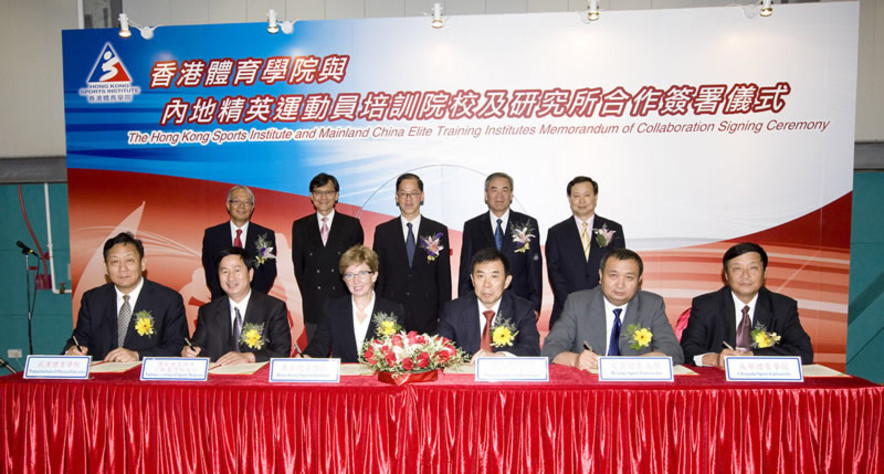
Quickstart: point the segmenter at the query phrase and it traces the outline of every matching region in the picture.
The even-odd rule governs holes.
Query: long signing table
[[[137,369],[121,374],[94,374],[89,381],[23,380],[20,374],[0,378],[0,464],[3,472],[247,473],[302,472],[355,473],[389,472],[586,473],[635,472],[649,473],[884,472],[884,387],[854,377],[808,378],[803,383],[726,383],[722,370],[698,367],[696,376],[677,376],[674,383],[600,383],[595,375],[551,365],[549,383],[476,383],[471,375],[442,374],[437,382],[397,386],[384,384],[369,376],[344,376],[338,384],[269,384],[266,366],[253,375],[210,375],[207,382],[141,382]]]

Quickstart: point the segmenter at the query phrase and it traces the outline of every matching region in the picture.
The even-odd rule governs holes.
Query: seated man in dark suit
[[[625,248],[625,239],[621,225],[594,213],[598,198],[598,184],[589,177],[577,176],[567,184],[568,199],[573,216],[549,228],[546,244],[546,252],[549,281],[554,294],[554,301],[549,323],[551,329],[560,316],[568,295],[579,290],[595,288],[599,282],[599,265],[602,257],[609,248]]]
[[[597,369],[599,355],[618,356],[645,356],[672,357],[673,364],[682,364],[683,354],[665,313],[663,298],[656,294],[639,290],[642,280],[643,264],[639,254],[627,249],[611,249],[602,258],[600,265],[600,283],[598,287],[573,293],[567,298],[562,315],[545,339],[542,353],[554,363],[576,367],[581,370]]]
[[[345,251],[355,245],[362,244],[364,237],[362,226],[357,218],[335,211],[339,196],[339,183],[335,177],[321,172],[310,181],[309,186],[311,201],[316,211],[293,222],[292,229],[292,256],[295,275],[301,295],[303,319],[308,345],[322,318],[324,304],[328,300],[348,294],[341,280],[338,268],[341,257]]]
[[[199,308],[197,324],[192,343],[193,347],[184,346],[180,354],[184,357],[208,357],[222,365],[262,362],[274,357],[289,357],[291,350],[291,336],[285,303],[281,300],[257,291],[253,291],[250,286],[254,273],[248,262],[248,255],[244,249],[234,247],[222,252],[217,265],[220,284],[227,297],[217,298]]]
[[[357,363],[364,343],[376,337],[376,327],[375,318],[379,313],[383,313],[401,325],[403,320],[404,310],[402,304],[382,299],[374,292],[374,285],[378,277],[378,256],[372,249],[363,245],[356,245],[347,250],[340,259],[340,273],[351,295],[336,298],[326,301],[322,319],[313,338],[304,352],[304,356],[320,358],[327,357],[339,358],[344,363]]]
[[[255,262],[255,270],[251,285],[253,289],[263,293],[269,293],[273,286],[277,274],[275,232],[250,220],[254,211],[255,201],[254,195],[248,187],[238,185],[230,189],[227,196],[227,211],[230,216],[230,221],[205,229],[202,245],[202,263],[204,268],[206,283],[210,290],[212,299],[225,296],[218,279],[217,263],[220,253],[231,247],[238,247],[246,250],[248,257]]]
[[[520,356],[536,356],[540,354],[539,340],[533,303],[505,290],[512,278],[507,257],[495,248],[486,248],[475,253],[472,260],[470,277],[474,291],[446,304],[440,320],[439,335],[451,340],[473,358],[511,355]]]
[[[714,366],[723,367],[726,356],[779,355],[800,355],[803,364],[813,363],[813,351],[810,339],[801,326],[795,299],[770,291],[764,286],[768,257],[763,248],[757,244],[748,242],[735,245],[728,249],[723,256],[723,270],[727,285],[715,292],[702,295],[694,298],[688,323],[682,335],[681,344],[687,361],[699,366]],[[724,347],[725,343],[729,344],[734,350]]]
[[[536,316],[541,308],[543,288],[542,283],[543,262],[540,247],[541,238],[537,220],[531,216],[511,210],[513,198],[513,179],[505,173],[495,172],[486,177],[484,196],[488,211],[465,222],[463,229],[458,287],[458,296],[463,297],[473,294],[470,264],[474,253],[482,249],[492,247],[497,249],[507,257],[512,278],[509,290],[516,295],[531,301]]]
[[[451,299],[450,247],[447,227],[422,215],[421,208],[424,197],[423,182],[416,174],[406,173],[397,179],[395,200],[401,212],[401,216],[376,226],[373,247],[379,258],[379,274],[377,282],[377,291],[384,298],[401,302],[406,310],[404,326],[406,331],[435,334],[442,306]]]
[[[184,338],[187,334],[185,312],[182,298],[177,291],[148,280],[142,275],[146,268],[143,244],[130,233],[121,233],[105,242],[103,249],[106,271],[111,282],[85,292],[82,298],[76,326],[64,349],[66,355],[92,355],[94,360],[117,362],[137,361],[146,356],[177,356],[184,344]]]

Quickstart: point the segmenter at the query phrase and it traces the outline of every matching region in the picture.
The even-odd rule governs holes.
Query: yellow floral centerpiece
[[[148,336],[148,338],[155,334],[155,325],[154,320],[150,312],[146,310],[140,310],[136,315],[135,330],[139,336]]]

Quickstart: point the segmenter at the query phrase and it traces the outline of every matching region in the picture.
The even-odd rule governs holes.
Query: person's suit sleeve
[[[564,308],[560,317],[556,322],[546,337],[540,354],[547,357],[551,363],[560,353],[570,351],[574,352],[575,341],[577,337],[578,325],[578,317],[581,311],[578,307],[580,298],[576,297],[573,294],[568,296],[565,302]],[[590,302],[584,301],[584,305],[588,305]]]
[[[546,245],[547,267],[549,282],[554,294],[554,298],[560,301],[565,301],[568,295],[568,281],[563,268],[563,258],[560,248],[561,243],[559,239],[565,237],[560,235],[562,229],[557,229],[554,227],[548,231],[548,237]]]
[[[364,240],[364,234],[363,229],[361,223],[358,219],[354,217],[353,220],[354,227],[353,231],[351,235],[351,240],[349,243],[348,249],[355,245],[359,245],[363,244]]]
[[[453,308],[454,302],[450,301],[443,306],[443,310],[440,314],[440,320],[438,330],[438,335],[446,338],[452,341],[456,341],[456,331],[453,319],[455,313]]]
[[[757,349],[752,349],[754,354],[762,356],[799,355],[802,360],[802,364],[813,364],[813,348],[809,337],[801,326],[797,309],[797,303],[794,299],[781,297],[774,304],[775,317],[780,321],[774,320],[768,331],[777,332],[781,339],[780,343],[769,348]]]
[[[174,357],[180,355],[181,350],[185,343],[183,338],[187,336],[186,318],[183,300],[180,294],[170,289],[166,289],[161,299],[164,305],[162,309],[163,315],[162,320],[163,327],[161,331],[161,340],[159,344],[149,349],[138,350],[138,352],[141,358],[149,356],[163,357],[170,356]],[[157,302],[150,302],[152,308]]]
[[[710,352],[719,353],[721,349],[709,347],[710,339],[712,337],[710,325],[711,321],[714,317],[715,306],[707,294],[702,297],[696,297],[692,301],[688,323],[682,334],[680,344],[683,351],[684,360],[693,365],[695,356]],[[719,341],[716,347],[720,347],[722,343]]]
[[[286,306],[282,301],[269,298],[265,298],[266,304],[266,309],[269,313],[266,319],[269,338],[268,342],[262,350],[254,351],[256,362],[263,362],[268,360],[273,357],[289,357],[291,352],[291,333],[286,314]]]
[[[217,270],[217,263],[215,260],[217,256],[211,241],[210,232],[211,228],[207,228],[204,232],[202,243],[201,257],[206,283],[213,298],[224,294],[220,286]]]
[[[208,327],[208,304],[205,304],[198,309],[198,313],[195,330],[191,338],[191,342],[193,346],[202,348],[199,357],[207,357],[206,348],[208,341],[209,330]]]
[[[457,297],[463,297],[469,294],[472,290],[472,284],[470,278],[470,264],[472,256],[474,252],[471,235],[474,230],[470,220],[464,223],[464,230],[462,236],[462,240],[458,284],[458,292]]]
[[[436,275],[436,279],[438,286],[438,311],[440,315],[446,302],[452,300],[451,266],[450,257],[451,251],[448,228],[444,225],[441,230],[443,235],[441,243],[444,248],[437,259],[435,267]]]
[[[614,223],[612,222],[612,227],[614,227],[616,231],[610,245],[611,248],[617,248],[621,249],[626,248],[625,237],[621,224]]]
[[[62,352],[63,355],[70,347],[76,345],[73,340],[75,336],[81,346],[89,348],[90,353],[94,352],[91,343],[91,338],[90,329],[92,325],[92,311],[89,304],[90,299],[86,297],[90,294],[87,292],[82,296],[76,325],[72,332],[72,336],[67,340]]]
[[[387,274],[391,269],[391,265],[388,264],[388,260],[392,257],[386,253],[386,240],[383,236],[383,230],[382,225],[378,225],[375,229],[372,248],[378,256],[379,264],[379,268],[377,281],[375,283],[375,290],[377,294],[386,295]]]
[[[540,311],[542,306],[543,284],[542,276],[543,270],[543,260],[540,248],[541,237],[541,233],[536,219],[531,218],[529,221],[531,226],[536,230],[537,235],[535,240],[528,250],[529,254],[528,263],[528,274],[530,289],[529,300],[533,303],[535,311]]]
[[[335,300],[326,300],[323,306],[323,312],[322,319],[319,324],[316,331],[303,352],[311,357],[318,358],[326,358],[331,354],[333,334],[332,320],[334,319],[331,313],[333,310],[331,303]]]
[[[297,220],[292,223],[292,243],[291,241],[292,249],[292,260],[295,277],[300,289],[304,284],[303,278],[304,272],[303,264],[304,260],[303,253],[303,236],[298,235],[298,222]]]
[[[651,331],[653,335],[651,345],[651,350],[662,352],[671,357],[673,365],[683,364],[684,360],[684,354],[665,313],[665,307],[663,298],[654,298],[649,302],[653,303],[651,309]]]
[[[520,308],[521,312],[517,328],[518,333],[517,338],[517,342],[510,352],[518,356],[540,356],[539,337],[533,307],[529,305],[525,305]]]

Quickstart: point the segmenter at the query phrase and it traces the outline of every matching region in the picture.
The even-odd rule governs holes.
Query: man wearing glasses
[[[232,247],[241,248],[245,250],[254,269],[254,277],[250,287],[263,293],[269,293],[277,276],[275,232],[270,229],[249,221],[254,211],[255,200],[254,195],[247,186],[236,185],[228,191],[226,203],[230,221],[206,229],[202,243],[202,262],[205,273],[205,278],[213,299],[226,296],[219,282],[217,263],[223,251]]]
[[[364,235],[360,222],[356,218],[334,211],[339,197],[339,183],[335,177],[321,172],[312,179],[309,186],[311,202],[316,212],[294,221],[292,228],[292,256],[295,276],[301,293],[303,318],[308,344],[311,339],[322,317],[323,306],[326,301],[333,298],[348,295],[342,282],[338,267],[341,257],[346,250],[355,245],[363,243]]]
[[[400,216],[377,226],[375,230],[373,248],[378,255],[380,272],[376,285],[378,294],[384,298],[402,303],[405,308],[405,319],[404,326],[406,330],[434,334],[437,329],[439,315],[444,304],[451,300],[450,246],[447,226],[422,216],[420,211],[424,199],[423,182],[416,174],[406,173],[397,178],[395,200],[401,212]]]

